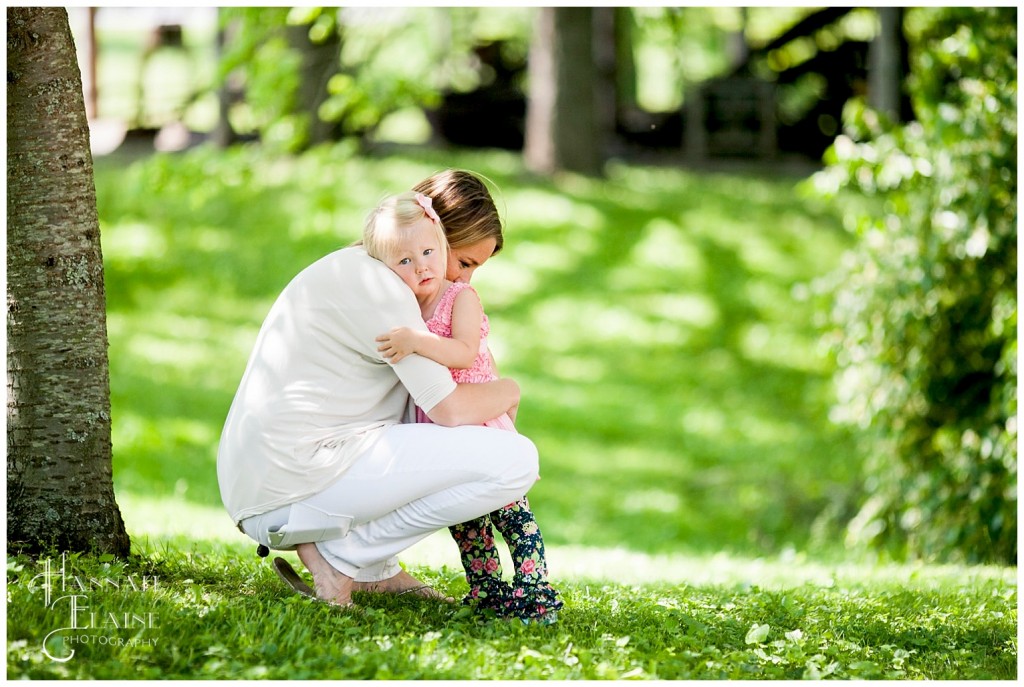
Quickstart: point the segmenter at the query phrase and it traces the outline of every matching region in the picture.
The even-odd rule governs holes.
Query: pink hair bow
[[[440,224],[440,218],[432,206],[432,198],[421,193],[416,193],[415,198],[416,202],[421,206],[427,216],[433,221]]]

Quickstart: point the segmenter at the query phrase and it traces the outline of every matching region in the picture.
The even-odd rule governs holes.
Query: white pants
[[[335,482],[309,499],[243,520],[242,529],[253,539],[272,548],[292,548],[301,541],[291,541],[289,546],[275,546],[271,539],[274,533],[302,518],[308,530],[315,530],[318,518],[326,539],[312,538],[321,554],[337,570],[359,581],[381,581],[401,572],[396,555],[437,530],[487,514],[524,496],[538,478],[538,456],[534,444],[521,434],[480,426],[445,427],[429,424],[405,424],[393,426]]]

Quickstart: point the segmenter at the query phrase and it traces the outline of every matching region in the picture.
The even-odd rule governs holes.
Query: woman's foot
[[[315,593],[317,598],[327,603],[343,607],[352,605],[351,594],[355,583],[352,578],[342,573],[329,564],[313,543],[304,543],[297,546],[296,551],[300,559],[313,576]]]
[[[403,570],[396,575],[385,580],[370,582],[353,582],[353,591],[376,593],[386,593],[398,595],[412,595],[449,602],[454,602],[454,600],[420,581],[407,572]]]

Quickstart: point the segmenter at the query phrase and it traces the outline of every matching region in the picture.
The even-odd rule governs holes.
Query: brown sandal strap
[[[299,575],[290,564],[289,562],[284,559],[276,556],[273,560],[273,566],[279,578],[290,588],[294,591],[304,596],[319,600],[314,591]]]

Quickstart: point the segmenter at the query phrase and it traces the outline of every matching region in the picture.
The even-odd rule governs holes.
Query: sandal
[[[453,603],[456,601],[451,597],[446,595],[438,591],[429,585],[425,584],[420,586],[404,590],[396,593],[395,596],[402,596],[412,594],[423,598],[440,600],[449,603]]]
[[[308,585],[298,574],[288,561],[276,556],[273,560],[273,566],[278,576],[289,588],[303,596],[311,598],[318,601],[323,601],[316,594],[313,588]]]

